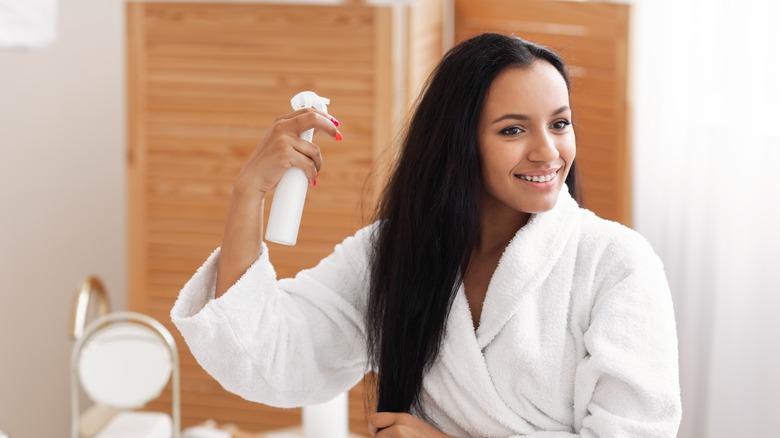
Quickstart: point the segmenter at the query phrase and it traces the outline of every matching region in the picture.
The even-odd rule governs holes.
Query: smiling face
[[[500,73],[492,83],[486,97],[479,123],[478,140],[482,163],[484,190],[482,201],[483,217],[502,217],[508,214],[521,218],[524,223],[532,213],[548,211],[554,207],[576,153],[574,132],[571,125],[571,113],[567,86],[561,74],[550,64],[544,61],[536,61],[531,66],[509,68]]]

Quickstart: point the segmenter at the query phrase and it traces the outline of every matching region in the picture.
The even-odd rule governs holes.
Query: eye
[[[571,122],[565,119],[562,119],[555,122],[551,125],[551,128],[555,130],[561,131],[565,129],[572,124],[571,123]]]
[[[518,135],[526,131],[523,130],[523,129],[517,126],[513,126],[504,129],[500,131],[500,134],[503,135],[511,136]]]

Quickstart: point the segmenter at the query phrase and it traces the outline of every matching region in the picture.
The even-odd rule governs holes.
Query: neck
[[[531,214],[513,210],[503,205],[495,205],[496,201],[492,199],[483,199],[483,203],[480,214],[481,227],[479,241],[475,247],[475,251],[480,254],[489,254],[497,252],[502,252],[520,228],[526,224],[530,218]]]

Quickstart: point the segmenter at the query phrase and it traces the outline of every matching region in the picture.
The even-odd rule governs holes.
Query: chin
[[[534,203],[533,205],[526,205],[525,208],[521,208],[522,211],[533,214],[543,213],[552,210],[555,206],[557,202],[557,196],[556,198],[549,200],[551,201]]]

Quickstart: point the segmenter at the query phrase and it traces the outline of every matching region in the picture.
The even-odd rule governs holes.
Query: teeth
[[[521,179],[534,182],[547,182],[551,180],[555,177],[556,173],[550,173],[552,174],[541,176],[537,176],[515,175]]]

